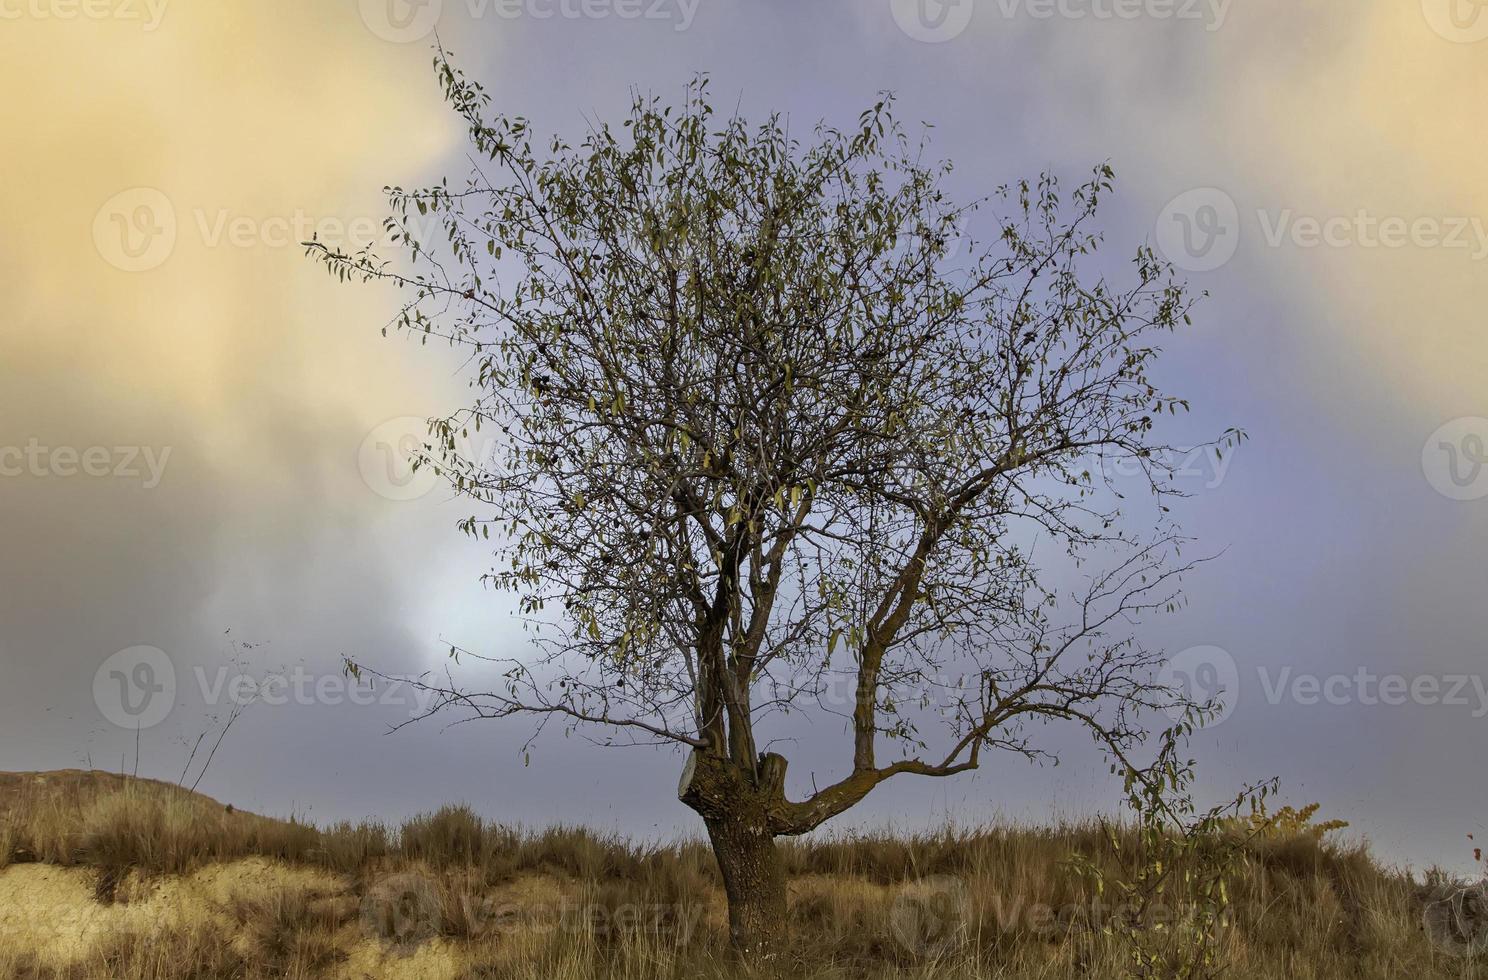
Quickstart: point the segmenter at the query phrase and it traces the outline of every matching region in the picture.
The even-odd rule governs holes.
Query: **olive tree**
[[[885,95],[846,130],[820,125],[799,139],[780,115],[756,123],[714,113],[706,78],[695,79],[675,103],[637,94],[620,126],[595,121],[580,143],[536,140],[526,119],[492,112],[488,95],[441,54],[434,61],[448,101],[469,127],[470,173],[417,191],[390,187],[388,229],[399,257],[306,244],[341,279],[389,281],[407,292],[396,327],[467,350],[472,397],[464,412],[431,422],[426,457],[474,507],[462,528],[497,549],[489,584],[514,594],[533,634],[530,654],[501,664],[500,683],[473,690],[451,671],[425,682],[439,695],[432,710],[498,718],[526,715],[610,732],[596,741],[658,742],[687,751],[679,798],[705,822],[727,893],[733,945],[749,955],[774,947],[785,929],[786,891],[775,839],[813,831],[895,776],[949,777],[976,769],[989,749],[1041,755],[1032,722],[1081,724],[1121,760],[1142,740],[1144,712],[1185,703],[1154,679],[1157,655],[1135,639],[1130,624],[1179,603],[1180,539],[1162,503],[1175,490],[1154,420],[1188,407],[1148,380],[1160,337],[1187,320],[1192,298],[1150,248],[1138,247],[1120,285],[1108,282],[1092,220],[1113,179],[1105,165],[1067,195],[1053,176],[1003,187],[960,206],[945,191],[950,165],[925,162],[925,138],[906,135]],[[807,713],[843,736],[840,773],[794,798],[769,728],[787,713]],[[988,242],[960,235],[978,210],[996,217]],[[463,451],[474,430],[495,440],[491,455]],[[1108,476],[1117,461],[1142,477],[1113,488]],[[1134,493],[1147,517],[1122,514]]]

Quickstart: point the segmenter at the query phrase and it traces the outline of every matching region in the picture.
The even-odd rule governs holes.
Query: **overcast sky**
[[[1467,870],[1470,834],[1485,830],[1479,751],[1488,730],[1484,532],[1488,519],[1488,185],[1485,181],[1488,9],[1463,0],[1299,4],[1289,0],[627,0],[0,0],[0,554],[0,770],[135,766],[128,684],[169,688],[140,738],[140,774],[176,779],[199,734],[226,720],[232,656],[254,677],[285,670],[308,693],[250,705],[223,742],[200,789],[244,808],[324,819],[405,814],[462,799],[500,820],[585,822],[641,835],[699,829],[674,795],[677,755],[544,738],[523,766],[524,722],[385,730],[416,708],[406,692],[369,706],[337,687],[343,653],[407,674],[439,666],[449,642],[504,656],[525,651],[505,599],[478,586],[489,556],[454,531],[465,506],[389,465],[386,448],[461,401],[460,365],[446,354],[380,335],[396,296],[334,283],[295,246],[308,229],[351,237],[381,216],[381,187],[464,174],[463,134],[443,106],[430,63],[434,30],[505,111],[530,117],[538,131],[571,134],[623,110],[631,85],[668,95],[705,70],[719,102],[847,125],[885,88],[898,93],[902,118],[934,124],[934,149],[958,164],[953,187],[967,198],[1047,168],[1073,181],[1109,160],[1119,180],[1103,229],[1115,249],[1157,243],[1208,293],[1193,328],[1174,338],[1160,374],[1196,410],[1168,433],[1179,444],[1241,425],[1252,439],[1221,465],[1197,455],[1188,464],[1183,526],[1224,557],[1187,582],[1192,606],[1143,633],[1175,654],[1176,675],[1233,688],[1231,713],[1197,740],[1207,791],[1217,795],[1255,778],[1281,776],[1285,799],[1351,822],[1387,859]],[[889,784],[835,827],[1076,816],[1113,805],[1116,788],[1077,735],[1052,733],[1068,760],[1056,769],[996,758],[972,779]],[[835,722],[793,732],[796,777],[840,767],[847,749]]]

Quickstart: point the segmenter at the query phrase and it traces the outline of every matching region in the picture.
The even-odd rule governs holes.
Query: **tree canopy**
[[[390,281],[407,291],[397,328],[468,350],[473,401],[462,413],[432,422],[427,458],[476,506],[461,527],[496,549],[489,584],[514,594],[533,629],[534,655],[503,662],[503,685],[468,691],[452,675],[426,681],[441,695],[434,709],[494,718],[523,715],[609,731],[605,738],[678,744],[693,753],[684,798],[707,818],[749,797],[763,833],[802,834],[852,806],[887,777],[948,776],[975,768],[989,748],[1039,755],[1031,721],[1078,722],[1120,758],[1142,738],[1144,712],[1186,704],[1153,678],[1160,658],[1132,635],[1133,621],[1179,603],[1183,539],[1164,517],[1174,486],[1155,420],[1188,407],[1149,378],[1163,336],[1188,321],[1193,298],[1164,261],[1143,245],[1109,277],[1094,216],[1114,181],[1108,165],[1068,192],[1048,174],[958,206],[946,189],[951,165],[926,161],[927,143],[898,125],[886,94],[845,131],[821,124],[802,137],[778,114],[756,123],[714,112],[706,77],[693,80],[677,103],[638,94],[619,128],[596,121],[580,142],[536,141],[527,119],[491,112],[489,96],[441,54],[435,61],[448,101],[467,123],[473,158],[467,178],[416,190],[389,188],[389,228],[401,258],[309,245],[338,277]],[[788,711],[840,716],[844,740],[840,777],[797,801],[785,796],[785,758],[769,749],[771,720]],[[495,456],[462,452],[472,430],[496,434]],[[1107,477],[1114,462],[1137,468],[1145,479],[1114,488]],[[995,230],[986,242],[962,235],[980,211]],[[1073,593],[1052,567],[1079,571]],[[441,233],[426,242],[417,227],[433,220]],[[1127,514],[1133,492],[1152,509]]]

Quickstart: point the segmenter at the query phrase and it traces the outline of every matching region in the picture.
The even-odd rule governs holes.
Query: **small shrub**
[[[345,958],[336,941],[336,934],[346,920],[346,915],[339,904],[312,890],[301,887],[289,887],[241,902],[232,911],[242,930],[255,962],[272,976],[319,976],[328,967]]]
[[[467,806],[447,806],[433,813],[416,817],[405,823],[400,834],[399,847],[402,856],[412,861],[421,861],[434,868],[473,867],[483,866],[491,852],[492,840],[482,819]]]
[[[106,939],[77,967],[53,973],[37,973],[38,980],[159,980],[240,980],[253,975],[250,964],[235,951],[227,938],[205,923],[153,932],[126,932]]]
[[[365,822],[357,824],[342,822],[322,831],[314,853],[317,861],[332,870],[346,874],[356,873],[392,852],[389,830],[382,824]]]

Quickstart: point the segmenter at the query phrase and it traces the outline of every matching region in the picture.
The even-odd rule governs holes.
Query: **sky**
[[[461,364],[445,352],[379,333],[396,308],[395,293],[338,284],[302,255],[302,239],[358,240],[381,221],[382,188],[465,174],[463,131],[443,105],[430,61],[436,35],[505,112],[528,116],[538,132],[572,135],[625,109],[632,88],[668,95],[705,70],[717,98],[747,112],[850,125],[882,89],[896,92],[901,119],[931,123],[935,153],[956,162],[952,187],[967,199],[1047,169],[1073,182],[1108,161],[1118,176],[1101,228],[1116,252],[1154,243],[1208,296],[1162,360],[1161,380],[1195,408],[1168,433],[1183,446],[1240,425],[1251,437],[1233,456],[1185,458],[1179,520],[1218,560],[1187,581],[1188,608],[1143,626],[1143,638],[1172,652],[1171,677],[1226,689],[1227,714],[1195,738],[1204,792],[1216,800],[1249,781],[1278,776],[1287,803],[1316,803],[1394,863],[1471,870],[1470,834],[1486,831],[1477,751],[1488,730],[1484,533],[1488,520],[1488,257],[1487,6],[1470,0],[1332,3],[1280,0],[429,0],[0,0],[0,479],[0,771],[96,766],[174,780],[217,745],[199,789],[242,808],[321,819],[403,816],[460,800],[503,822],[583,822],[639,836],[700,831],[674,794],[679,756],[545,736],[523,757],[529,722],[396,726],[419,708],[408,688],[365,698],[338,670],[347,654],[399,674],[442,668],[450,643],[505,657],[528,651],[507,599],[479,586],[489,555],[454,529],[469,507],[400,467],[396,449],[465,396]],[[973,778],[889,782],[832,829],[1073,818],[1113,807],[1117,788],[1077,733],[1052,732],[1060,767],[994,758]],[[840,731],[825,723],[795,733],[793,773],[829,773],[847,751]],[[272,675],[292,682],[233,715],[233,695]]]

